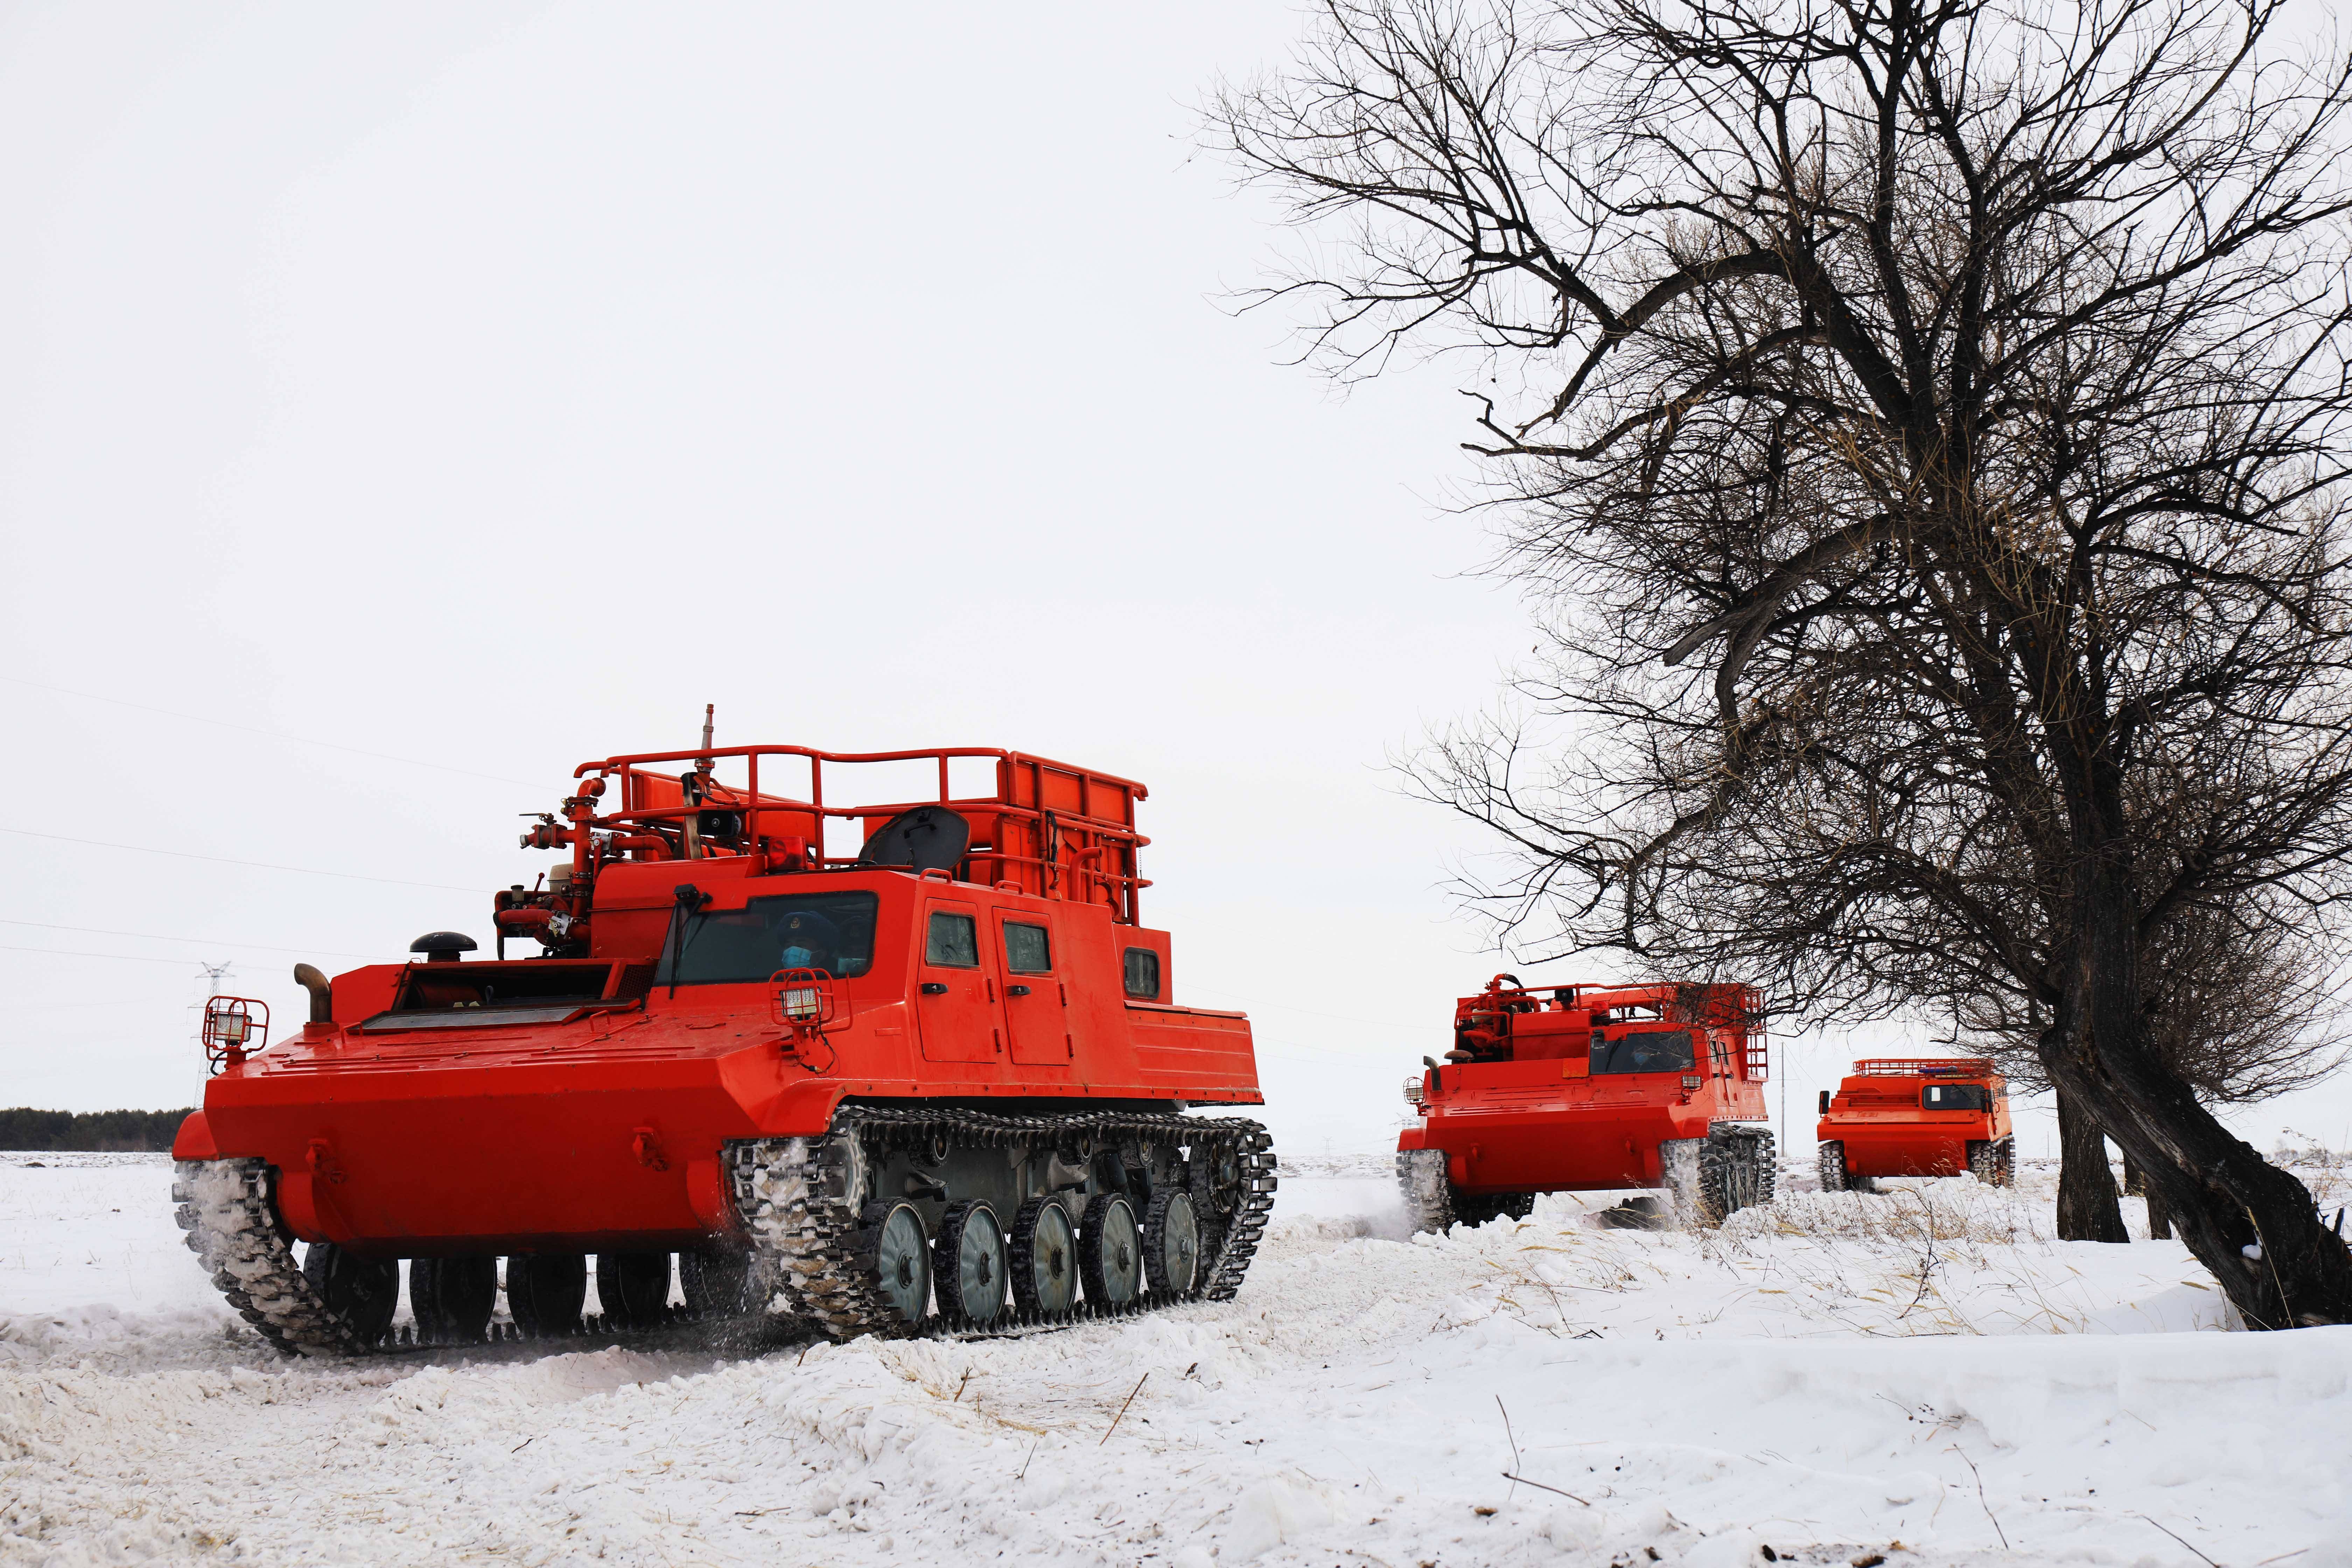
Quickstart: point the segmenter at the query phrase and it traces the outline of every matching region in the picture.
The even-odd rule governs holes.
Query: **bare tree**
[[[1979,994],[2042,1020],[2035,1054],[2053,1085],[2135,1161],[2250,1324],[2352,1321],[2352,1254],[2318,1223],[2307,1191],[2216,1122],[2150,1027],[2148,967],[2200,919],[2315,926],[2345,889],[2352,823],[2352,597],[2339,499],[2348,413],[2344,67],[2280,58],[2266,0],[2061,0],[2053,5],[1801,0],[1328,0],[1291,69],[1219,95],[1212,134],[1248,174],[1285,195],[1318,245],[1273,296],[1313,305],[1312,343],[1341,374],[1375,374],[1394,353],[1470,349],[1481,363],[1479,437],[1507,518],[1506,563],[1549,604],[1551,646],[1529,721],[1462,728],[1422,759],[1424,787],[1508,836],[1517,873],[1486,890],[1523,944],[1624,951],[1664,973],[1763,980],[1781,1006],[1851,1020]]]

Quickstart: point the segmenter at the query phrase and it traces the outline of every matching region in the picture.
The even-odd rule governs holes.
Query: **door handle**
[[[920,994],[927,995],[938,995],[947,994],[949,988],[946,984],[935,982],[926,982],[919,986]]]
[[[1032,994],[1032,988],[1024,984],[1009,984],[1006,989],[1006,994],[1010,996],[1025,996]]]

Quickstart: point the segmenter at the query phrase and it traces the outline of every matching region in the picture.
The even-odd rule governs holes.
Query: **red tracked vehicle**
[[[1772,1197],[1776,1170],[1762,1089],[1769,1067],[1758,996],[1749,986],[1679,984],[1615,987],[1528,987],[1507,973],[1456,1005],[1454,1047],[1404,1087],[1422,1121],[1400,1132],[1396,1168],[1413,1228],[1442,1231],[1453,1222],[1527,1215],[1540,1191],[1667,1188],[1686,1215],[1714,1219]]]
[[[1234,1293],[1271,1208],[1273,1154],[1258,1122],[1184,1115],[1187,1107],[1261,1103],[1247,1019],[1172,1001],[1171,937],[1139,923],[1136,783],[1011,752],[953,749],[849,755],[779,745],[713,749],[707,726],[699,752],[617,756],[578,768],[573,794],[523,837],[523,847],[570,851],[545,886],[496,894],[497,959],[467,962],[470,939],[443,931],[418,940],[423,960],[325,975],[303,964],[310,1020],[266,1049],[266,1009],[224,997],[207,1006],[207,1042],[218,1072],[177,1137],[179,1223],[233,1306],[288,1352],[359,1352],[389,1343],[404,1260],[419,1342],[480,1340],[503,1293],[519,1333],[579,1332],[593,1253],[602,1329],[630,1330],[670,1321],[674,1255],[687,1315],[708,1321],[793,1316],[833,1336],[1051,1320]]]
[[[1822,1190],[1871,1190],[1876,1178],[1894,1176],[1956,1176],[1966,1173],[1990,1185],[2008,1186],[2013,1179],[2014,1152],[2004,1080],[1983,1058],[1874,1058],[1856,1061],[1837,1091],[1821,1090],[1818,1131]]]

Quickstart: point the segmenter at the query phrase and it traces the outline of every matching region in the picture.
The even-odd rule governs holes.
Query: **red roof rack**
[[[1996,1069],[1989,1058],[1867,1058],[1854,1062],[1852,1076],[1871,1077],[1896,1077],[1978,1078],[1995,1076]]]
[[[788,745],[706,746],[693,750],[619,755],[579,765],[580,792],[564,805],[570,828],[552,820],[526,838],[527,847],[572,847],[579,874],[592,873],[592,847],[664,859],[678,856],[687,828],[718,816],[728,833],[724,842],[688,847],[687,855],[782,852],[803,858],[810,869],[841,868],[858,863],[855,856],[825,855],[824,824],[835,818],[855,822],[862,838],[901,812],[924,805],[948,807],[966,818],[971,839],[963,862],[971,879],[1054,898],[1108,904],[1121,923],[1139,923],[1138,851],[1150,841],[1135,829],[1135,805],[1148,794],[1139,782],[1008,750],[950,747],[862,753],[831,752]],[[829,774],[877,763],[919,763],[928,786],[908,799],[828,799]],[[950,785],[950,763],[978,759],[993,775],[988,785],[959,795]],[[591,834],[611,836],[592,847]]]

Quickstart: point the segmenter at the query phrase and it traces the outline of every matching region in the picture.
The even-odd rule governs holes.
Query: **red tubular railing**
[[[1851,1077],[1936,1077],[1966,1078],[1996,1076],[1993,1064],[1986,1058],[1870,1058],[1855,1061]]]
[[[936,748],[870,753],[831,753],[798,746],[760,745],[620,755],[580,765],[575,778],[623,779],[621,809],[597,813],[592,805],[572,814],[575,827],[612,830],[684,821],[698,813],[716,809],[805,814],[817,820],[886,817],[923,805],[983,810],[996,820],[989,845],[967,855],[976,880],[982,869],[1026,871],[1037,884],[1031,891],[1085,902],[1106,901],[1123,923],[1139,923],[1139,891],[1151,884],[1135,871],[1137,850],[1149,842],[1133,826],[1133,805],[1149,794],[1139,782],[1023,753],[982,748]],[[929,799],[836,806],[824,802],[824,764],[851,765],[934,761],[938,768],[938,794]],[[808,763],[810,800],[766,794],[759,785],[761,757],[793,758]],[[646,782],[678,788],[678,776],[654,771],[662,763],[686,763],[708,781],[701,804],[643,805]],[[957,797],[950,784],[950,762],[964,757],[993,762],[997,784],[993,795]],[[718,762],[738,758],[746,763],[747,783],[741,790],[709,778]],[[1023,853],[1004,842],[1007,823],[1021,824],[1036,853]],[[828,868],[855,865],[856,858],[824,856],[821,831],[811,862]],[[1049,795],[1074,791],[1075,805],[1047,805]]]

